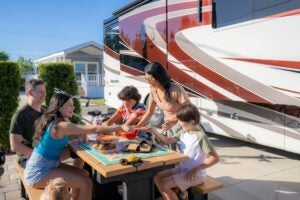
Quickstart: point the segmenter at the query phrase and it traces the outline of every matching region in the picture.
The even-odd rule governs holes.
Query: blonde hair
[[[65,180],[62,178],[56,178],[50,180],[43,193],[40,198],[40,200],[71,200],[71,196],[66,184]]]

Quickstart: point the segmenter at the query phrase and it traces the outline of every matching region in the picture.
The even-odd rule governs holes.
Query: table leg
[[[101,184],[107,183],[115,181],[122,181],[123,183],[123,200],[153,200],[154,198],[154,184],[153,179],[156,174],[160,171],[174,167],[174,165],[169,165],[167,166],[162,166],[149,169],[121,175],[111,177],[107,178],[104,177],[95,171],[94,172],[93,174],[97,176],[97,180],[96,181]],[[97,195],[96,194],[96,199],[98,199]],[[105,192],[106,194],[106,191],[102,191]]]
[[[147,178],[149,179],[146,179],[134,182],[128,181],[125,180],[123,183],[123,200],[142,200],[140,199],[147,200],[153,200],[154,198],[154,186],[153,181],[151,178]]]
[[[188,200],[208,200],[208,194],[203,194],[195,193],[190,189],[188,189]]]

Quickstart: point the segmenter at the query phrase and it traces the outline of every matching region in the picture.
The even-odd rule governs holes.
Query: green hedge
[[[13,114],[18,107],[19,99],[19,91],[21,80],[19,69],[18,65],[13,62],[0,62],[0,117],[0,150],[7,152],[9,149],[9,132],[10,122]]]
[[[38,75],[46,84],[47,93],[46,100],[46,105],[48,105],[53,94],[55,88],[62,90],[71,95],[77,95],[78,93],[78,89],[74,73],[74,68],[72,64],[68,63],[44,63],[38,65],[38,71],[39,71]],[[81,109],[79,101],[76,99],[74,99],[75,113],[79,114],[81,113]],[[76,123],[79,119],[73,118],[72,121]]]

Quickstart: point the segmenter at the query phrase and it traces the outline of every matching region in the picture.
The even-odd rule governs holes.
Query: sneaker
[[[177,195],[179,199],[180,200],[188,200],[188,192],[186,191],[180,191],[179,189],[179,193],[178,191]]]

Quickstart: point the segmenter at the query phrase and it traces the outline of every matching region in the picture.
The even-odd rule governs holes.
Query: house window
[[[75,73],[75,77],[78,84],[82,83],[81,82],[81,75],[82,73],[85,74],[85,63],[75,63],[75,71],[74,69]]]
[[[97,64],[90,64],[89,62],[88,67],[88,74],[97,74]]]
[[[74,70],[77,83],[78,84],[97,85],[99,84],[99,74],[98,63],[90,62],[75,62],[74,65]],[[82,80],[82,74],[84,75]]]

